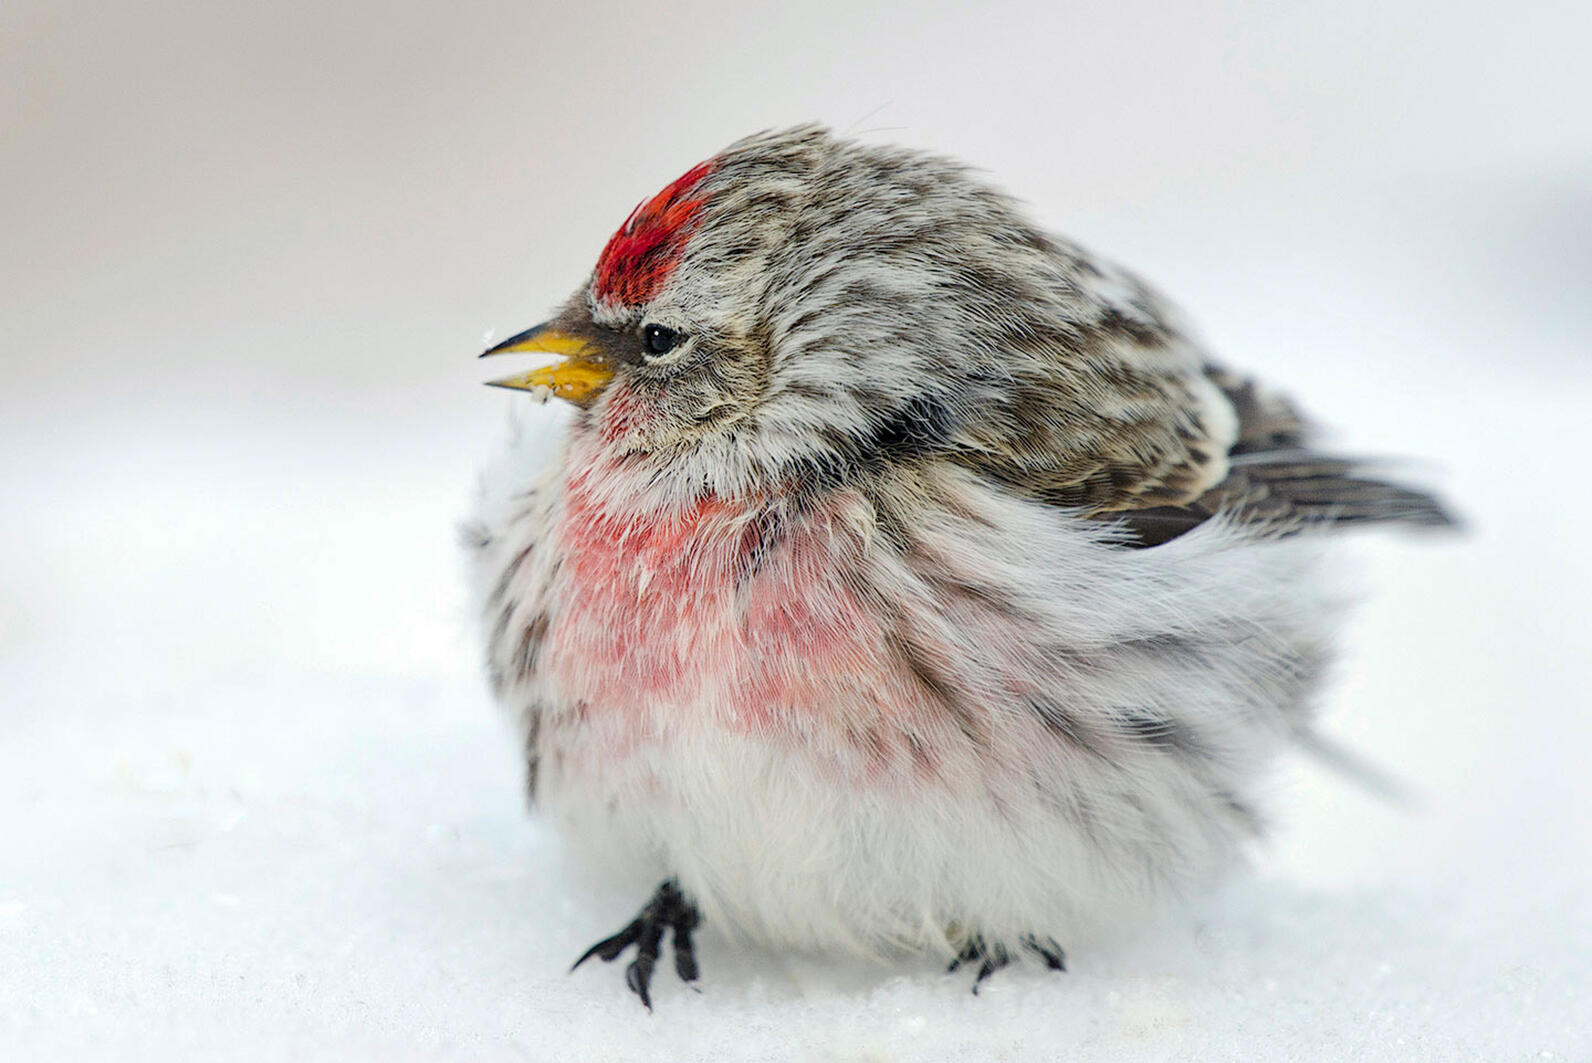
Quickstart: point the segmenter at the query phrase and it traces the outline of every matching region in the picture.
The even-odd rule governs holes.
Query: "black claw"
[[[964,946],[962,950],[947,968],[948,973],[956,970],[964,964],[978,961],[980,965],[972,989],[974,995],[978,994],[981,983],[996,971],[1012,963],[1010,955],[1004,947],[999,945],[990,946],[981,936],[973,936]]]
[[[984,953],[984,943],[982,937],[976,936],[967,941],[963,948],[950,963],[947,968],[947,973],[955,972],[965,963],[983,959]]]
[[[660,951],[665,924],[660,920],[646,922],[637,943],[637,956],[627,968],[626,975],[627,984],[640,998],[650,1012],[651,1008],[649,993],[651,979]]]
[[[677,975],[683,981],[688,983],[696,981],[700,975],[694,954],[694,947],[689,935],[692,928],[676,925],[674,929],[673,942]]]
[[[1052,938],[1046,938],[1042,941],[1033,935],[1025,935],[1022,939],[1022,945],[1042,958],[1050,970],[1065,972],[1065,954],[1057,942]]]
[[[962,950],[948,966],[947,972],[954,972],[964,964],[977,961],[979,965],[971,991],[977,996],[983,983],[993,974],[1014,962],[1014,956],[1001,944],[990,945],[980,936],[975,936],[967,941]],[[1020,940],[1022,945],[1039,956],[1051,970],[1065,971],[1063,951],[1053,939],[1047,938],[1041,940],[1032,935],[1024,935]]]
[[[571,973],[595,954],[605,962],[611,962],[626,948],[638,939],[643,925],[641,919],[636,919],[617,934],[598,942],[589,948],[570,968]]]
[[[639,998],[648,1011],[652,1010],[649,993],[650,984],[655,958],[644,955],[640,955],[626,967],[626,984]]]
[[[693,983],[699,976],[691,935],[701,920],[698,912],[684,897],[673,879],[663,883],[635,920],[618,933],[594,945],[574,963],[571,972],[594,955],[610,963],[632,944],[636,946],[636,957],[625,969],[626,984],[651,1012],[650,986],[666,930],[671,930],[677,975],[684,981]]]
[[[991,948],[985,949],[982,962],[976,976],[972,989],[974,995],[978,994],[982,983],[992,974],[1008,965],[1012,962],[1010,956],[1004,947],[998,945]]]

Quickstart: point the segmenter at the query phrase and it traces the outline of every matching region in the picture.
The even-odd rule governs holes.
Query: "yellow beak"
[[[564,356],[561,362],[489,382],[489,386],[532,391],[546,387],[557,397],[585,406],[598,390],[613,377],[613,368],[601,350],[591,342],[544,323],[524,331],[483,352],[482,357],[504,353],[540,352]]]

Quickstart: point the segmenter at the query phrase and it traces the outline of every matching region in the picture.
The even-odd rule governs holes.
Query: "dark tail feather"
[[[1367,463],[1321,456],[1302,451],[1276,451],[1234,456],[1229,478],[1199,501],[1208,509],[1225,508],[1263,520],[1297,521],[1304,524],[1391,522],[1432,527],[1457,526],[1455,518],[1428,492],[1364,475]]]
[[[1458,527],[1459,523],[1431,493],[1364,475],[1366,463],[1299,450],[1276,450],[1233,455],[1228,478],[1187,506],[1168,506],[1113,514],[1134,537],[1137,546],[1153,546],[1171,540],[1221,512],[1233,522],[1274,533],[1287,534],[1333,526],[1386,523],[1433,528]]]

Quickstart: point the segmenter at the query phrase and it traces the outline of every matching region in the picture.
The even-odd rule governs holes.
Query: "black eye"
[[[644,327],[642,337],[644,348],[649,354],[660,355],[668,352],[677,345],[681,337],[676,331],[657,324],[649,324]]]

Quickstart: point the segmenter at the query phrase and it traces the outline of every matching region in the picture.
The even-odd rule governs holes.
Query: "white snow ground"
[[[1592,185],[1584,135],[1566,122],[1592,87],[1573,54],[1586,34],[1551,12],[1341,5],[1330,22],[1264,5],[1200,5],[1174,17],[1122,5],[986,12],[976,24],[934,7],[855,16],[839,41],[822,9],[742,23],[708,4],[677,24],[651,5],[581,13],[511,4],[449,11],[166,3],[86,12],[23,4],[0,16],[6,99],[0,262],[0,468],[0,1059],[920,1060],[1592,1059],[1592,702],[1584,677],[1592,635],[1585,440],[1592,409]],[[520,328],[569,290],[630,203],[740,131],[817,114],[841,125],[885,102],[882,136],[957,151],[989,167],[1052,223],[1140,268],[1180,300],[1231,364],[1256,370],[1304,398],[1353,453],[1410,456],[1472,522],[1463,539],[1355,539],[1364,594],[1325,713],[1330,733],[1410,783],[1420,806],[1392,809],[1302,760],[1283,766],[1274,789],[1275,837],[1226,890],[1116,946],[1072,954],[1066,976],[1008,970],[973,998],[965,975],[753,953],[704,931],[701,994],[661,971],[650,1018],[602,965],[565,974],[574,955],[629,917],[642,898],[582,884],[561,867],[556,840],[524,813],[513,743],[478,681],[452,531],[513,397],[479,389],[482,330]],[[602,69],[619,39],[720,56],[661,77],[649,62]],[[1088,102],[1045,119],[1009,103],[1086,91]],[[775,44],[807,64],[778,85],[757,77]],[[935,74],[979,68],[977,89]],[[1121,41],[1144,65],[1123,73]]]

